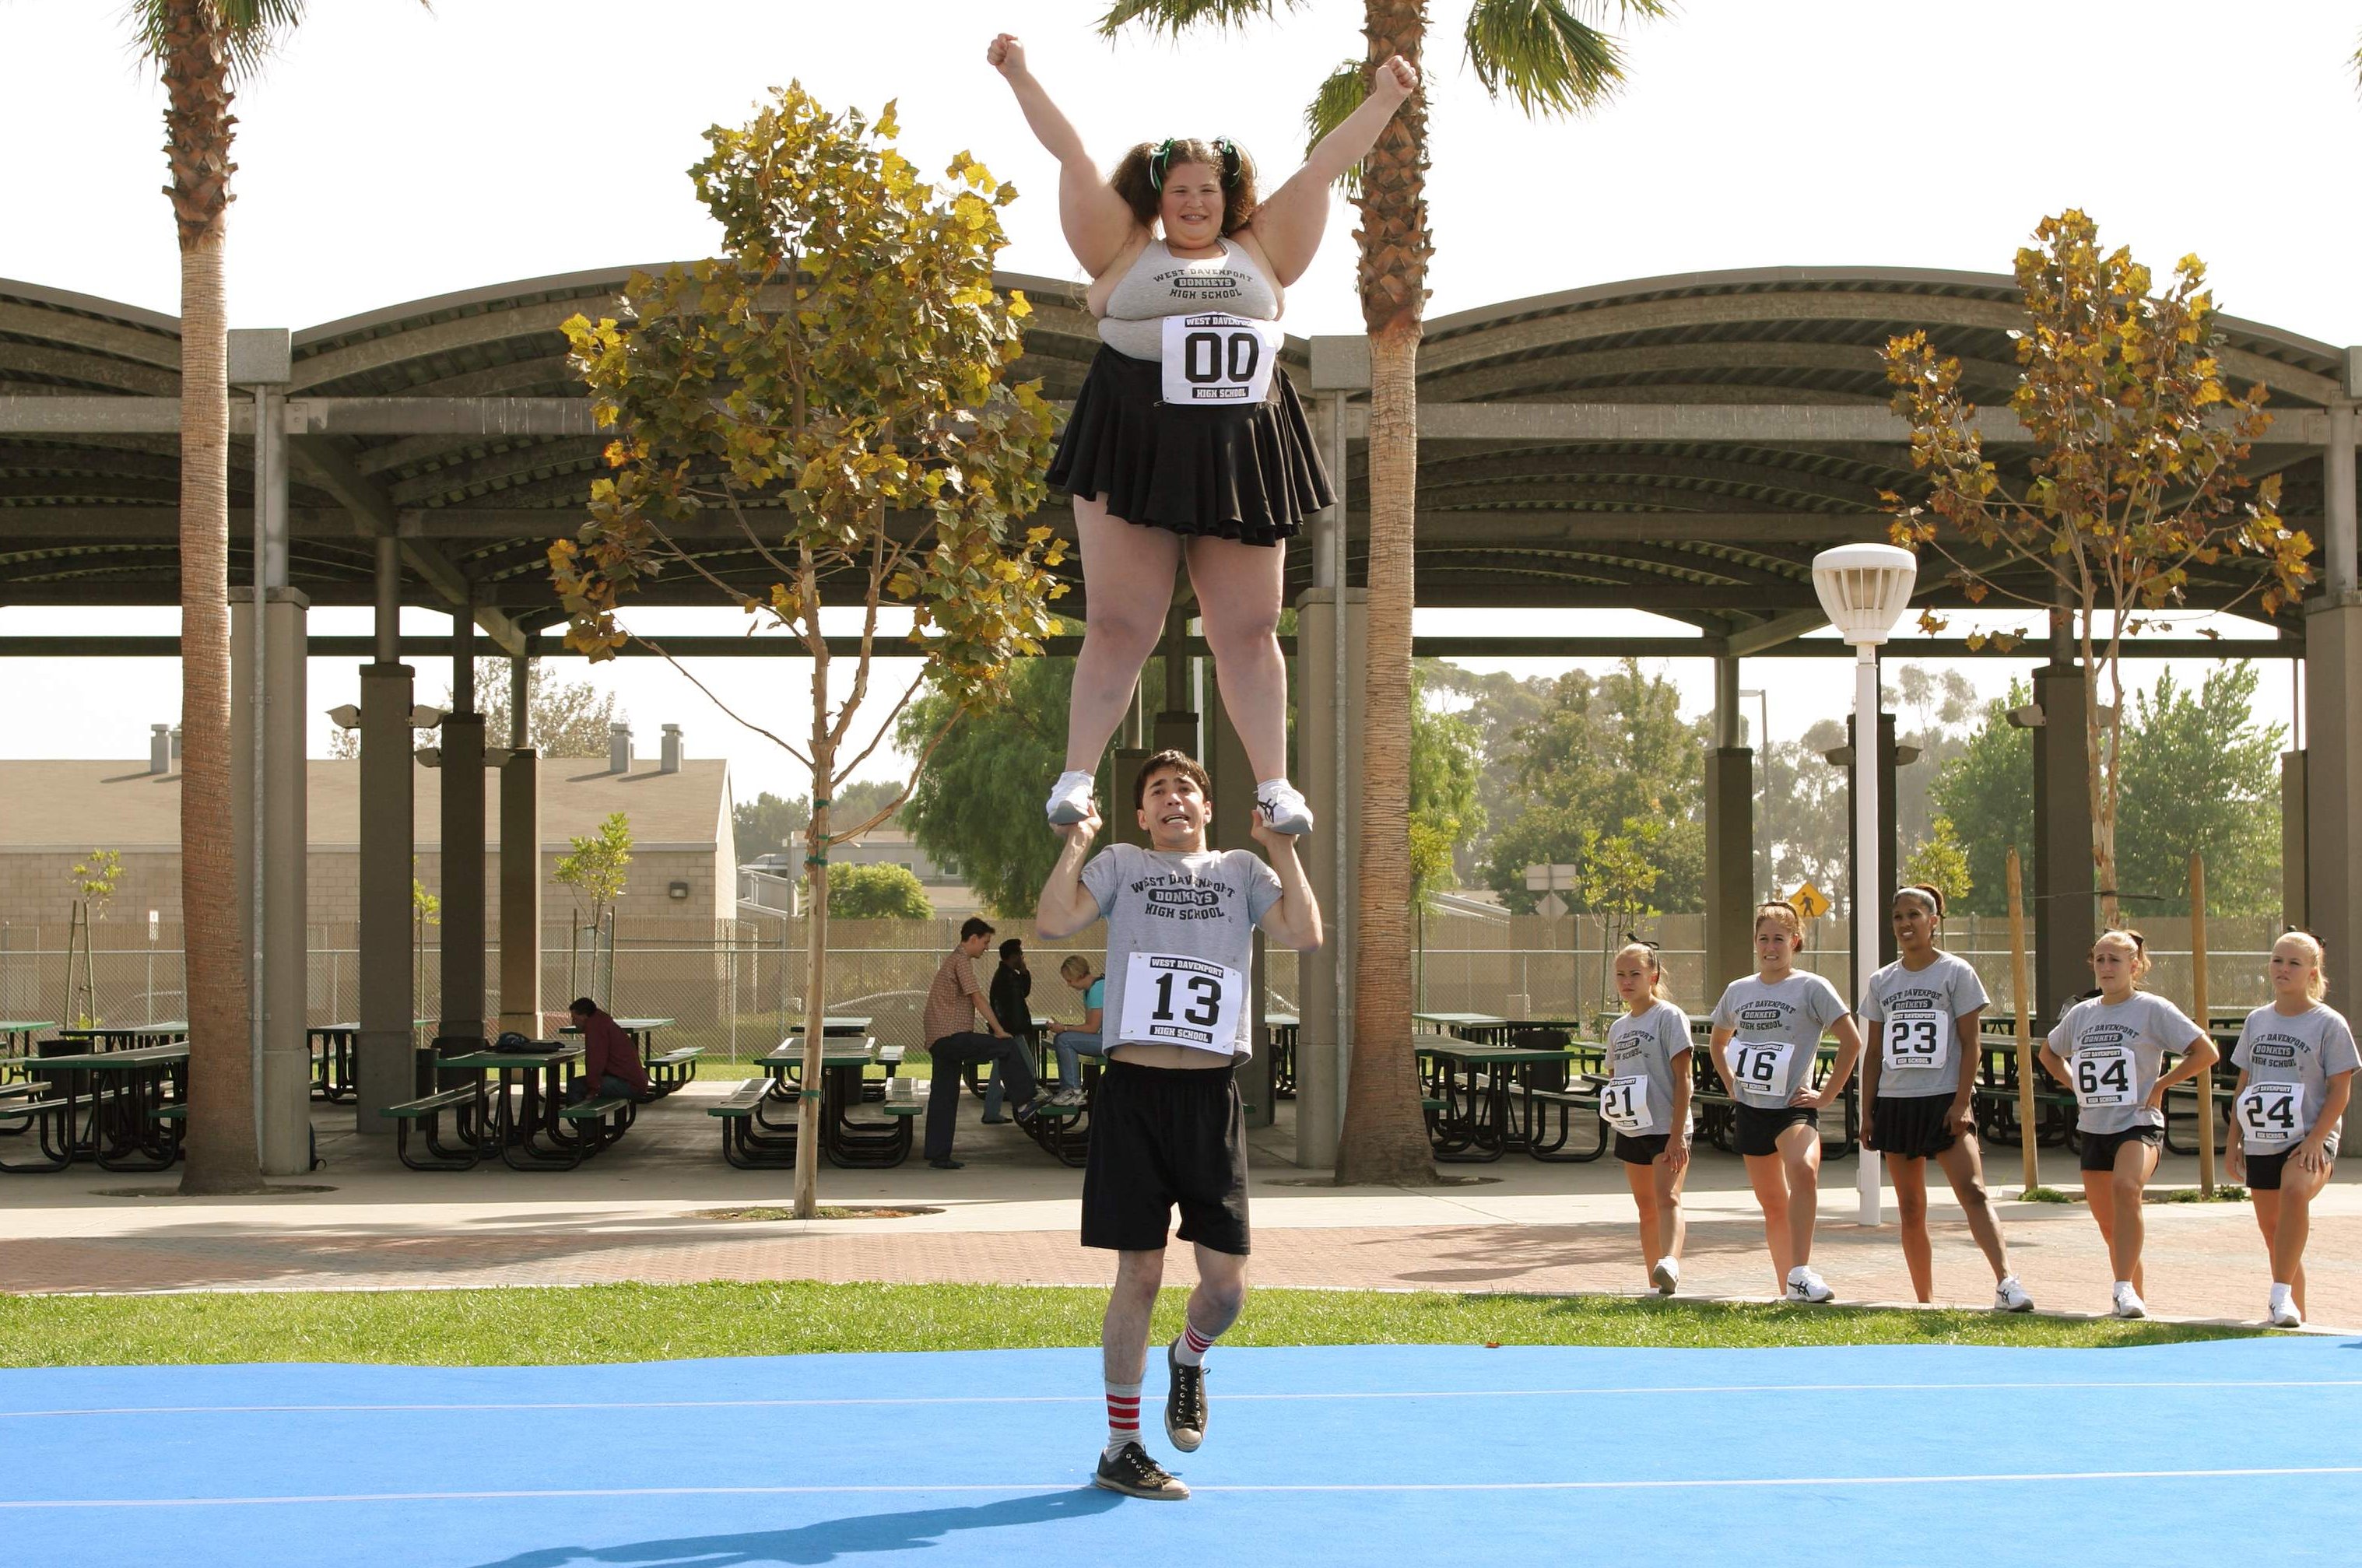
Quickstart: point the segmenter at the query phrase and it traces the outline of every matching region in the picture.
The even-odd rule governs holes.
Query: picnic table
[[[698,1062],[704,1053],[704,1046],[680,1047],[662,1054],[654,1050],[653,1040],[658,1031],[675,1024],[674,1018],[617,1017],[613,1020],[627,1035],[640,1057],[655,1094],[659,1097],[671,1094],[695,1079]],[[579,1029],[570,1024],[561,1027],[560,1034],[568,1037],[579,1036]]]
[[[472,1136],[479,1158],[496,1151],[505,1164],[518,1170],[569,1169],[619,1140],[635,1119],[635,1105],[630,1099],[597,1096],[569,1106],[566,1092],[584,1062],[584,1046],[553,1043],[550,1049],[530,1051],[495,1047],[440,1056],[435,1065],[440,1069],[473,1070],[481,1075],[476,1086],[443,1091],[409,1104],[414,1107],[442,1099],[458,1110],[468,1102],[448,1097],[474,1095],[475,1111],[460,1118],[463,1139]],[[385,1111],[391,1117],[411,1107],[393,1107]]]
[[[913,1096],[899,1095],[891,1088],[902,1057],[899,1048],[881,1052],[872,1038],[832,1035],[824,1020],[820,1093],[822,1150],[832,1164],[846,1168],[887,1168],[905,1162],[912,1142],[911,1124],[923,1104]],[[780,1102],[794,1106],[803,1091],[804,1041],[798,1033],[785,1039],[757,1062],[770,1078],[769,1091],[756,1101],[743,1133],[764,1140],[748,1152],[769,1154],[774,1160],[792,1161],[796,1121],[775,1121],[762,1114],[765,1105]],[[876,1103],[866,1099],[866,1072],[875,1063],[888,1069]],[[856,1109],[867,1103],[883,1104],[883,1121],[855,1116]]]
[[[1423,1072],[1423,1107],[1438,1161],[1486,1164],[1515,1151],[1545,1160],[1595,1160],[1606,1151],[1606,1124],[1596,1122],[1596,1092],[1567,1089],[1568,1069],[1599,1058],[1596,1047],[1504,1045],[1429,1035],[1414,1041]],[[1566,1152],[1575,1111],[1587,1102],[1600,1132],[1589,1152]]]
[[[25,1076],[25,1062],[35,1055],[35,1036],[44,1031],[56,1029],[56,1021],[0,1020],[0,1082]]]
[[[46,1099],[20,1089],[1,1106],[0,1114],[39,1118],[43,1164],[4,1167],[11,1169],[61,1169],[76,1160],[88,1160],[107,1171],[154,1171],[167,1168],[181,1157],[189,1048],[184,1043],[42,1055],[29,1069],[30,1077],[47,1086]]]
[[[308,1027],[306,1032],[312,1064],[311,1098],[335,1103],[350,1102],[358,1092],[354,1061],[355,1043],[361,1025],[356,1021]],[[414,1028],[431,1027],[441,1021],[435,1019],[414,1019]]]
[[[109,1051],[185,1043],[190,1026],[186,1020],[133,1025],[94,1025],[58,1029],[57,1039],[83,1043],[94,1051]]]
[[[1446,1033],[1479,1043],[1501,1043],[1511,1026],[1510,1021],[1496,1015],[1468,1012],[1415,1011],[1412,1015],[1415,1021],[1430,1024]]]

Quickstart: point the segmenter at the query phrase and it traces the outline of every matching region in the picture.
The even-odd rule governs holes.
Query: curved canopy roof
[[[1422,604],[1647,608],[1726,632],[1815,603],[1805,563],[1828,542],[1882,536],[1878,492],[1914,489],[1906,447],[1881,417],[1887,397],[1878,350],[1891,336],[1919,327],[1962,362],[1964,389],[1980,405],[2002,405],[2016,375],[2010,331],[2023,321],[2013,281],[1998,276],[1891,269],[1768,269],[1647,279],[1516,301],[1430,321],[1421,356],[1422,410],[1433,410],[1420,456],[1418,590]],[[404,539],[406,600],[440,606],[469,584],[476,602],[530,623],[554,620],[544,555],[547,539],[572,532],[602,444],[583,420],[555,435],[545,419],[508,431],[490,414],[461,434],[371,434],[330,424],[293,440],[291,580],[318,604],[370,601],[373,536],[391,521]],[[170,431],[28,431],[0,425],[0,602],[169,603],[176,597],[177,442]],[[631,268],[514,282],[402,304],[294,333],[292,399],[581,400],[557,327],[570,315],[607,308]],[[0,281],[0,398],[154,398],[177,393],[177,324],[170,317],[52,289]],[[2263,383],[2290,432],[2345,391],[2345,351],[2266,326],[2225,322],[2230,375]],[[1075,283],[1007,274],[1035,304],[1021,374],[1039,375],[1052,398],[1071,399],[1098,343]],[[2285,470],[2285,513],[2307,520],[2321,511],[2318,436],[2258,448],[2254,472]],[[697,545],[710,570],[757,588],[756,551],[718,526]],[[242,437],[233,459],[234,580],[245,580],[251,456]],[[1364,452],[1355,437],[1344,465],[1357,563],[1366,493]],[[685,572],[664,583],[651,602],[712,603],[712,590]],[[2224,602],[2246,580],[2228,568],[2195,586],[2200,602]],[[1291,339],[1288,368],[1304,381],[1308,345]],[[1292,589],[1308,583],[1308,551],[1289,561]]]

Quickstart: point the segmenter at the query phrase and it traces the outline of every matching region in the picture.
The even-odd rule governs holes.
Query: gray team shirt
[[[2312,1132],[2320,1116],[2329,1077],[2362,1066],[2362,1059],[2347,1021],[2334,1010],[2316,1003],[2305,1013],[2288,1018],[2268,1004],[2248,1014],[2232,1055],[2232,1063],[2246,1071],[2251,1083],[2297,1084],[2302,1091],[2293,1127],[2279,1130],[2241,1120],[2241,1134],[2246,1148],[2252,1153],[2275,1153],[2289,1150]],[[2332,1127],[2323,1142],[2334,1152],[2341,1130]]]
[[[1735,1031],[1734,1054],[1737,1041],[1787,1042],[1794,1045],[1780,1080],[1768,1088],[1741,1081],[1737,1093],[1741,1102],[1761,1109],[1782,1109],[1812,1080],[1819,1043],[1827,1027],[1849,1011],[1832,985],[1819,974],[1795,970],[1774,985],[1750,975],[1729,984],[1711,1016],[1712,1025]]]
[[[1079,880],[1094,898],[1108,925],[1103,1038],[1120,1044],[1127,970],[1133,953],[1163,954],[1208,960],[1252,977],[1254,930],[1258,922],[1284,895],[1277,874],[1253,851],[1159,852],[1118,843],[1098,853],[1083,868]],[[1251,1053],[1252,1007],[1240,1006],[1234,1051],[1241,1056]]]
[[[1956,1095],[1960,1086],[1965,1056],[1979,1047],[1976,1039],[1960,1039],[1957,1021],[1962,1014],[1985,1007],[1990,999],[1973,967],[1954,955],[1939,952],[1933,964],[1915,973],[1898,961],[1879,969],[1871,979],[1860,1015],[1874,1027],[1867,1032],[1866,1053],[1882,1053],[1883,1021],[1894,1010],[1933,1010],[1941,1014],[1954,1035],[1942,1067],[1888,1068],[1880,1054],[1879,1098],[1922,1098]]]
[[[2172,1003],[2152,993],[2136,991],[2122,1004],[2109,1005],[2101,998],[2090,998],[2072,1006],[2047,1038],[2052,1050],[2067,1061],[2070,1079],[2079,1085],[2078,1131],[2089,1133],[2120,1132],[2145,1126],[2164,1127],[2163,1113],[2145,1104],[2161,1071],[2164,1052],[2182,1052],[2202,1032]],[[2104,1066],[2092,1078],[2098,1088],[2122,1095],[2121,1102],[2097,1107],[2080,1104],[2084,1070],[2075,1057],[2087,1050],[2113,1055],[2118,1046],[2129,1051],[2129,1081],[2115,1083]]]
[[[1648,1080],[1649,1136],[1672,1132],[1673,1073],[1689,1071],[1689,1063],[1676,1061],[1693,1049],[1686,1013],[1670,1001],[1659,1000],[1639,1013],[1620,1015],[1610,1027],[1607,1041],[1611,1077],[1645,1075]]]

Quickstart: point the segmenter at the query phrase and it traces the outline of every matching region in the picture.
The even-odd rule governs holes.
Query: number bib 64
[[[1135,952],[1127,965],[1119,1039],[1124,1043],[1169,1043],[1231,1055],[1235,1053],[1242,1008],[1248,1000],[1246,977],[1239,971],[1207,960],[1177,955]]]
[[[2083,1046],[2073,1054],[2072,1067],[2080,1104],[2086,1109],[2102,1109],[2134,1104],[2135,1066],[2132,1047],[2121,1044]]]
[[[1217,313],[1203,313],[1163,318],[1162,402],[1185,406],[1251,406],[1266,399],[1284,334],[1276,324]]]

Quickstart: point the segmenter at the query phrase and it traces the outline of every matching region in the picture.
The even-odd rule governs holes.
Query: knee
[[[1811,1161],[1793,1158],[1787,1162],[1786,1172],[1788,1183],[1792,1191],[1815,1192],[1817,1187],[1817,1167]]]
[[[2138,1173],[2116,1171],[2111,1173],[2109,1186],[2119,1212],[2130,1209],[2136,1210],[2141,1204],[2145,1184],[2143,1177]]]
[[[1903,1221],[1915,1227],[1924,1225],[1927,1211],[1927,1204],[1925,1193],[1897,1189],[1896,1198],[1898,1214]]]
[[[1085,645],[1088,651],[1104,653],[1136,667],[1143,662],[1165,630],[1162,615],[1144,615],[1119,605],[1095,602],[1085,624]]]
[[[1233,1280],[1203,1279],[1199,1287],[1205,1294],[1207,1303],[1225,1320],[1235,1317],[1242,1310],[1247,1292],[1245,1281],[1242,1278]]]
[[[1218,662],[1240,654],[1251,654],[1273,647],[1281,609],[1275,597],[1267,606],[1262,603],[1228,605],[1220,615],[1208,615],[1205,620],[1205,633],[1209,649]]]

